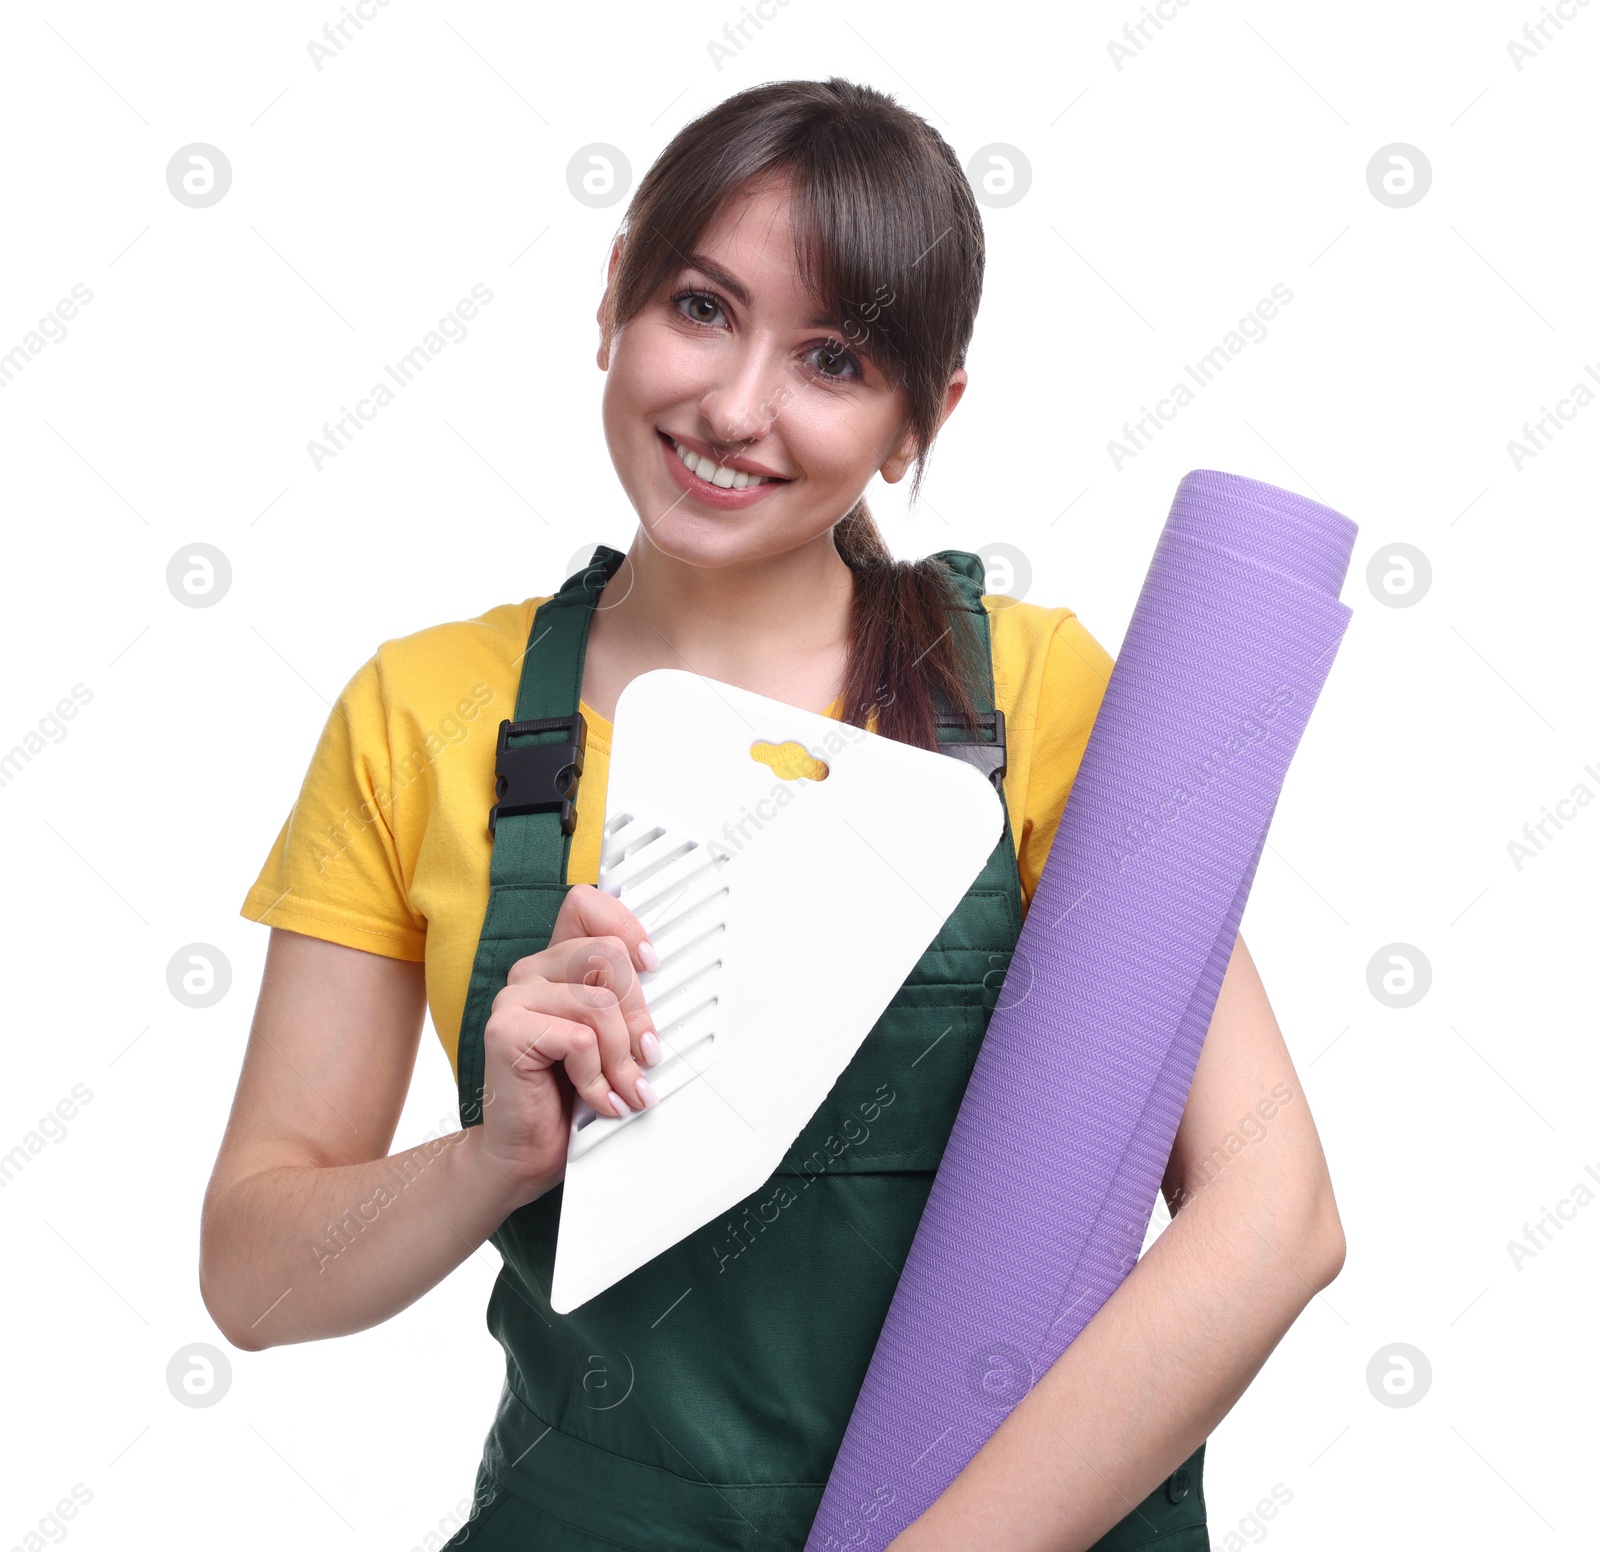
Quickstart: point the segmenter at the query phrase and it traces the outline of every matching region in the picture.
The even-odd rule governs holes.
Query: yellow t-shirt
[[[540,597],[498,606],[475,619],[445,623],[385,642],[349,681],[324,726],[298,796],[240,910],[249,919],[394,958],[424,962],[429,1011],[454,1072],[460,1021],[488,897],[491,844],[486,815],[494,793],[494,760],[499,722],[514,717],[521,662]],[[997,704],[1006,718],[1007,768],[1003,781],[1026,907],[1032,897],[1110,675],[1113,661],[1070,609],[1045,607],[987,594]],[[588,739],[568,866],[569,882],[597,883],[612,725],[581,701]]]

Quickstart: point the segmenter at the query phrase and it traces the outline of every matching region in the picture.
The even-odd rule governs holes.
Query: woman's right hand
[[[574,1093],[580,1094],[602,1116],[618,1115],[618,1097],[626,1109],[646,1109],[658,1102],[642,1071],[660,1060],[660,1047],[636,971],[656,968],[659,963],[637,918],[620,900],[582,883],[565,895],[547,948],[513,963],[505,986],[496,994],[485,1030],[483,1120],[474,1140],[480,1164],[501,1181],[514,1208],[534,1199],[564,1177]]]

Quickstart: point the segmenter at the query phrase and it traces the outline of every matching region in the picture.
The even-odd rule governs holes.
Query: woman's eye
[[[714,297],[704,293],[688,291],[680,293],[673,298],[675,304],[691,321],[709,325],[721,310],[720,305]]]
[[[860,366],[848,351],[828,345],[814,347],[812,354],[823,362],[818,375],[836,380],[847,380],[852,377],[861,377]],[[838,371],[834,370],[835,366],[845,368]]]

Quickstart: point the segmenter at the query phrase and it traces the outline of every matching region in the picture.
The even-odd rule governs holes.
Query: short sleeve
[[[394,958],[423,961],[427,922],[410,906],[401,854],[395,835],[390,720],[376,655],[351,677],[325,723],[295,803],[240,911],[248,919]]]
[[[1114,666],[1112,658],[1074,613],[1064,613],[1050,638],[1040,682],[1022,836],[1018,848],[1018,862],[1025,903],[1032,901]]]

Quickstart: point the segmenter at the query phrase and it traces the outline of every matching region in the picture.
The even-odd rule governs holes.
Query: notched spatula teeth
[[[653,930],[668,913],[679,914],[691,902],[727,888],[719,876],[724,861],[697,843],[687,842],[668,848],[668,836],[653,845],[662,849],[657,856],[649,850],[640,854],[643,865],[634,871],[631,860],[607,875],[613,887],[609,890],[624,901],[644,925]]]
[[[722,871],[729,859],[720,848],[632,813],[622,813],[605,822],[598,886],[627,905],[646,930],[660,957],[660,967],[639,977],[663,1050],[663,1061],[650,1071],[650,1081],[663,1101],[701,1075],[714,1062],[719,1031],[730,887]],[[569,1157],[576,1160],[646,1112],[632,1112],[622,1117],[600,1117],[583,1104],[576,1112]]]
[[[713,920],[726,926],[726,899],[729,893],[727,884],[719,884],[713,893],[697,897],[695,891],[687,888],[667,899],[652,902],[651,915],[653,919],[648,928],[652,942],[662,956],[663,968],[668,957],[694,937],[685,938],[685,934],[698,935],[706,921]]]
[[[720,985],[723,962],[720,958],[709,958],[702,952],[691,962],[685,962],[668,981],[641,981],[650,1011],[657,1024],[659,1037],[665,1039],[668,1032],[661,1025],[678,1017],[685,997],[709,989],[714,993]]]
[[[666,832],[660,827],[626,812],[608,819],[602,829],[602,868],[612,867],[632,852],[655,841]]]

